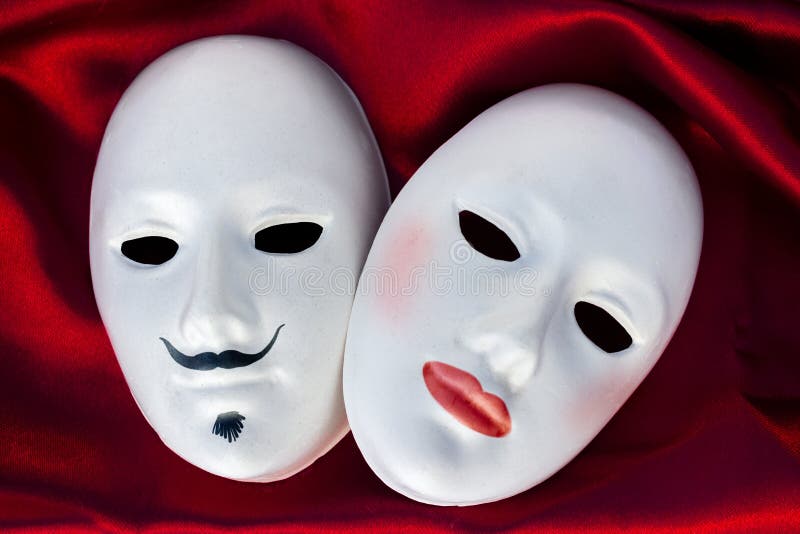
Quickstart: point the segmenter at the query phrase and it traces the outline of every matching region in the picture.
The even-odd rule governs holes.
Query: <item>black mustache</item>
[[[173,360],[180,365],[186,368],[194,370],[212,370],[217,368],[230,369],[246,366],[256,362],[265,356],[270,350],[276,341],[279,332],[286,324],[281,324],[276,330],[271,340],[264,349],[256,353],[250,354],[245,353],[235,350],[226,350],[218,354],[213,352],[205,352],[192,356],[187,356],[174,347],[168,340],[163,337],[159,338],[164,344]]]

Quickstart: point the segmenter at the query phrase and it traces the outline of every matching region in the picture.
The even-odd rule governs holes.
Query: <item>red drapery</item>
[[[201,531],[239,526],[290,531],[397,529],[545,528],[555,531],[579,528],[677,530],[800,530],[800,149],[800,5],[787,2],[554,1],[550,2],[413,2],[403,6],[364,2],[265,2],[40,0],[0,4],[0,415],[0,528]],[[125,385],[93,302],[88,263],[88,213],[92,170],[105,125],[121,93],[144,66],[174,46],[201,36],[241,32],[290,40],[324,59],[346,80],[360,98],[382,148],[394,194],[432,152],[472,118],[497,101],[532,86],[563,81],[596,84],[625,95],[655,114],[680,141],[696,168],[704,197],[706,231],[699,274],[688,312],[661,361],[612,422],[574,462],[539,487],[502,502],[464,509],[427,507],[392,493],[371,473],[349,437],[309,469],[286,481],[262,485],[238,483],[214,477],[184,462],[163,446],[139,413]]]

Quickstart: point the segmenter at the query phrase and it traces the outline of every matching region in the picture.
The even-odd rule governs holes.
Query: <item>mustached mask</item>
[[[522,92],[485,111],[436,151],[409,181],[388,212],[369,253],[352,312],[344,363],[345,402],[354,438],[369,465],[388,486],[415,500],[440,505],[472,505],[509,497],[542,482],[571,460],[594,438],[650,371],[667,345],[687,305],[698,265],[702,236],[702,204],[693,168],[677,143],[653,117],[629,101],[601,89],[577,85],[551,85]]]
[[[190,463],[215,474],[239,480],[270,481],[287,477],[309,465],[337,442],[347,430],[341,390],[341,365],[352,292],[329,287],[332,271],[356,279],[388,202],[386,177],[376,144],[360,105],[343,81],[319,59],[289,43],[256,37],[226,36],[192,42],[167,53],[142,72],[122,97],[109,122],[96,165],[91,198],[90,251],[92,278],[98,307],[128,385],[144,416],[167,446]]]

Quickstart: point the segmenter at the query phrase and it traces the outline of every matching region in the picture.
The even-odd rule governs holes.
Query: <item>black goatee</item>
[[[236,441],[242,431],[244,426],[243,421],[247,418],[235,411],[223,413],[218,415],[212,429],[212,433],[226,439],[229,443]]]

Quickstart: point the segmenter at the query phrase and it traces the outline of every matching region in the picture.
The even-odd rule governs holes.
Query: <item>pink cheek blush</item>
[[[424,223],[418,221],[411,225],[402,226],[396,230],[394,239],[386,240],[390,247],[384,251],[385,259],[381,264],[385,266],[380,272],[366,273],[372,286],[367,289],[378,297],[380,313],[386,321],[395,326],[406,318],[410,312],[415,295],[425,291],[428,280],[431,258],[431,236]]]

